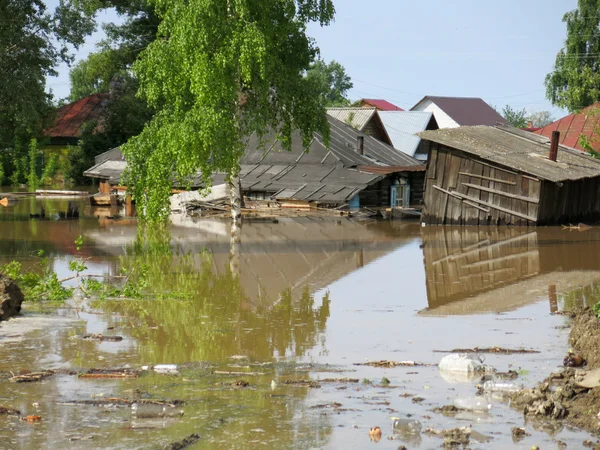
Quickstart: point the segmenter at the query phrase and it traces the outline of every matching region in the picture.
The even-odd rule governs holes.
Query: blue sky
[[[310,26],[308,33],[317,40],[324,60],[335,59],[341,63],[353,80],[354,88],[350,93],[351,98],[384,98],[407,110],[425,95],[469,96],[480,97],[489,103],[501,107],[509,103],[512,107],[531,111],[550,110],[558,119],[564,112],[552,106],[545,98],[544,79],[553,66],[556,54],[563,44],[567,31],[561,20],[565,12],[576,8],[578,0],[506,0],[499,2],[484,0],[431,0],[427,1],[389,0],[336,0],[336,21],[329,27]],[[49,80],[48,84],[58,98],[68,96],[68,68],[61,67],[59,78]],[[82,58],[94,49],[94,45],[102,36],[97,32],[77,54]],[[110,12],[102,15],[101,21],[116,20],[116,14]],[[47,0],[48,5],[56,4],[58,0]]]

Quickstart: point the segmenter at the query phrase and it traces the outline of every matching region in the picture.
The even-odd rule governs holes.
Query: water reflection
[[[576,233],[558,228],[540,228],[535,230],[515,227],[497,228],[475,227],[426,227],[422,232],[428,301],[429,308],[420,313],[427,315],[460,314],[473,314],[514,310],[543,298],[548,298],[550,312],[556,312],[559,308],[558,299],[562,295],[592,284],[600,281],[600,230],[592,229],[582,233]]]

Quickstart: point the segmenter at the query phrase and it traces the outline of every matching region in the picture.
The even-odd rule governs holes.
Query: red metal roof
[[[560,131],[560,137],[559,143],[563,145],[585,151],[579,144],[579,139],[581,135],[588,137],[594,149],[600,151],[600,137],[595,133],[595,129],[600,125],[600,102],[583,109],[580,113],[575,114],[571,114],[558,120],[534,132],[545,137],[551,138],[553,131]]]
[[[77,138],[81,136],[81,129],[84,123],[91,120],[99,120],[109,97],[108,93],[100,93],[86,97],[75,102],[64,106],[58,109],[53,127],[45,130],[44,134],[49,137],[72,138]]]
[[[362,99],[360,104],[365,104],[376,108],[382,111],[404,111],[403,109],[385,100],[381,99]]]

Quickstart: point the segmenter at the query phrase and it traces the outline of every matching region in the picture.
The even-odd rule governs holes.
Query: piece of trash
[[[523,428],[517,427],[513,427],[511,430],[512,437],[514,442],[517,443],[526,437],[531,435]]]
[[[179,373],[177,364],[157,364],[155,365],[150,365],[142,366],[142,370],[147,371],[153,371],[156,373],[161,374],[178,375]]]
[[[392,418],[393,422],[392,426],[394,433],[407,434],[417,434],[421,432],[422,426],[421,422],[415,419],[399,418]]]
[[[191,446],[195,443],[200,440],[200,435],[196,434],[191,434],[180,441],[174,442],[165,446],[164,449],[167,450],[181,450],[187,448]]]
[[[469,382],[478,376],[487,373],[493,373],[496,371],[491,366],[483,364],[484,358],[479,355],[471,355],[463,353],[464,354],[451,354],[442,358],[438,366],[441,375],[444,380],[451,383]]]
[[[277,388],[277,384],[274,379],[273,381],[272,379],[271,384],[271,389],[274,390]]]
[[[42,417],[38,415],[29,415],[23,418],[22,419],[22,420],[30,423],[36,422],[40,422],[42,419]]]
[[[486,397],[482,396],[474,396],[472,397],[459,397],[454,399],[454,405],[458,408],[466,410],[481,412],[488,412],[492,406]]]
[[[513,393],[522,390],[522,387],[513,382],[504,382],[492,380],[487,380],[482,386],[483,391],[489,393]]]
[[[373,441],[378,442],[381,440],[382,432],[381,428],[378,426],[374,426],[376,427],[370,428],[369,433],[370,439]]]
[[[447,351],[448,350],[433,350],[433,352],[438,353],[465,353],[488,354],[500,354],[504,355],[521,354],[535,354],[540,353],[540,351],[529,349],[512,349],[497,347],[483,348],[475,347],[473,348],[455,349]]]
[[[155,418],[176,417],[184,415],[184,410],[174,405],[151,403],[135,403],[131,405],[132,414],[137,418]]]
[[[565,357],[563,361],[563,365],[566,367],[580,367],[586,363],[584,362],[586,362],[582,356],[569,352],[569,354]]]

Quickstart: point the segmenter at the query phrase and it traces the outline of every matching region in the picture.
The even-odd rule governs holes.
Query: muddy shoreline
[[[533,389],[525,389],[511,395],[511,406],[524,413],[525,419],[544,424],[550,427],[557,425],[561,422],[588,432],[595,437],[600,437],[600,376],[594,376],[596,369],[600,369],[600,320],[591,308],[574,308],[569,314],[572,321],[569,339],[570,353],[565,360],[566,366],[573,357],[582,358],[584,363],[579,367],[567,367],[562,371],[550,374],[546,379]],[[587,441],[583,444],[588,448],[600,449],[600,441]]]

